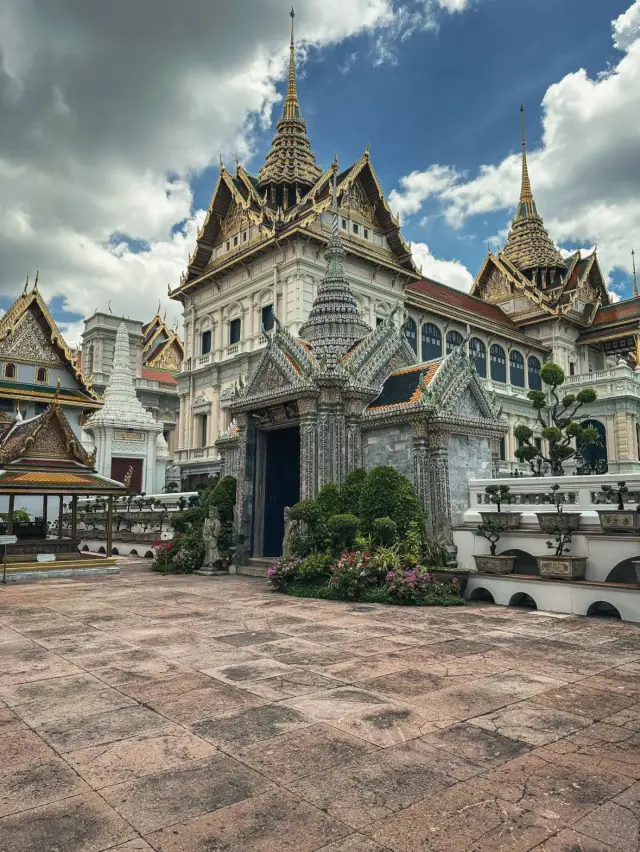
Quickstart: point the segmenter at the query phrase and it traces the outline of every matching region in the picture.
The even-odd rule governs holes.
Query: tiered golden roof
[[[277,125],[277,129],[270,149],[266,156],[265,162],[258,174],[258,186],[262,190],[271,184],[298,184],[303,187],[312,187],[322,174],[322,169],[318,166],[306,132],[306,124],[302,117],[297,94],[295,62],[294,21],[295,12],[291,9],[291,22],[290,57],[289,63],[288,86],[282,116]]]
[[[551,240],[538,213],[532,191],[528,170],[524,124],[524,109],[521,105],[522,125],[522,177],[521,192],[516,216],[513,221],[503,253],[519,270],[525,272],[542,269],[567,268],[564,259]]]

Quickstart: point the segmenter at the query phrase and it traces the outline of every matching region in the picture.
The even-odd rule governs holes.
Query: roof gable
[[[77,462],[92,467],[93,459],[86,451],[74,433],[63,410],[56,398],[42,414],[26,421],[16,420],[13,426],[0,440],[0,463],[7,464],[22,458],[55,459],[61,461]]]

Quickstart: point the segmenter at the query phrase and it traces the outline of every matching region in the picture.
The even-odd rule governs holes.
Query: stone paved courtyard
[[[418,852],[525,852],[631,852],[640,848],[640,628],[629,624],[485,606],[445,609],[413,609],[291,599],[268,591],[263,581],[246,578],[163,577],[150,573],[142,562],[123,562],[120,577],[0,587],[0,851],[5,852],[143,852],[313,852]]]

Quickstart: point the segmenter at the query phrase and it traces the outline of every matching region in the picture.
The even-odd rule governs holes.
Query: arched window
[[[11,380],[17,379],[17,366],[13,363],[6,363],[4,370],[4,377],[8,379],[13,379]]]
[[[474,362],[476,370],[479,376],[486,379],[487,373],[487,368],[486,347],[482,340],[478,338],[472,338],[469,343],[469,351],[470,359]]]
[[[48,370],[44,367],[37,367],[35,374],[35,379],[36,383],[45,384],[48,382]]]
[[[442,353],[442,340],[441,333],[438,327],[432,323],[426,323],[422,325],[421,342],[421,356],[423,361],[429,361],[441,357]]]
[[[413,351],[417,354],[417,326],[415,321],[410,317],[408,317],[404,325],[404,333],[407,340]]]
[[[534,356],[530,356],[528,359],[528,384],[530,389],[537,390],[542,390],[542,385],[540,374],[541,364],[538,358]]]
[[[241,318],[230,319],[229,328],[229,344],[231,345],[235,344],[239,342],[241,338]]]
[[[504,349],[499,344],[493,344],[490,349],[490,363],[491,379],[498,382],[506,383],[507,379],[506,372],[506,357]]]
[[[596,430],[599,436],[596,443],[584,445],[581,441],[577,440],[576,471],[579,475],[603,474],[608,472],[608,462],[606,428],[604,424],[597,420],[590,419],[582,422],[580,425],[584,428],[592,428]]]
[[[511,350],[509,359],[510,373],[510,380],[511,384],[517,387],[525,387],[524,359],[521,353],[516,350]]]
[[[463,341],[463,336],[458,331],[452,330],[447,333],[446,340],[446,354],[450,354],[454,349],[462,345]]]

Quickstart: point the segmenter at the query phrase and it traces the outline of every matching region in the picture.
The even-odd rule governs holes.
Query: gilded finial
[[[221,171],[225,170],[225,166],[223,160],[222,154],[220,153],[219,157],[219,161],[220,169]]]
[[[518,209],[517,218],[537,217],[537,211],[533,195],[528,170],[525,129],[524,106],[521,102],[520,108],[521,120],[522,169],[521,191]]]
[[[33,291],[31,292],[38,292],[39,274],[39,268],[37,268],[34,284]]]
[[[27,292],[29,283],[29,275],[27,273],[25,285],[24,287],[23,294],[24,296]]]
[[[632,248],[631,254],[632,254],[633,279],[633,294],[634,298],[638,298],[639,294],[637,276],[635,260],[635,252]]]
[[[109,314],[112,314],[111,300],[109,300],[108,305],[108,310]]]
[[[290,13],[291,20],[290,51],[287,92],[283,110],[282,118],[286,120],[301,120],[301,115],[300,106],[298,101],[296,81],[295,56],[295,42],[294,27],[295,11],[293,6]]]
[[[165,307],[163,322],[166,322],[167,310]]]
[[[156,313],[157,316],[159,316],[161,307],[161,300],[159,299],[158,305]]]
[[[365,150],[365,157],[368,159],[370,155],[370,142],[367,142],[367,144]]]
[[[235,155],[235,162],[236,170],[236,174],[238,173],[239,165],[240,165],[239,162],[237,151],[236,151],[234,157]]]

